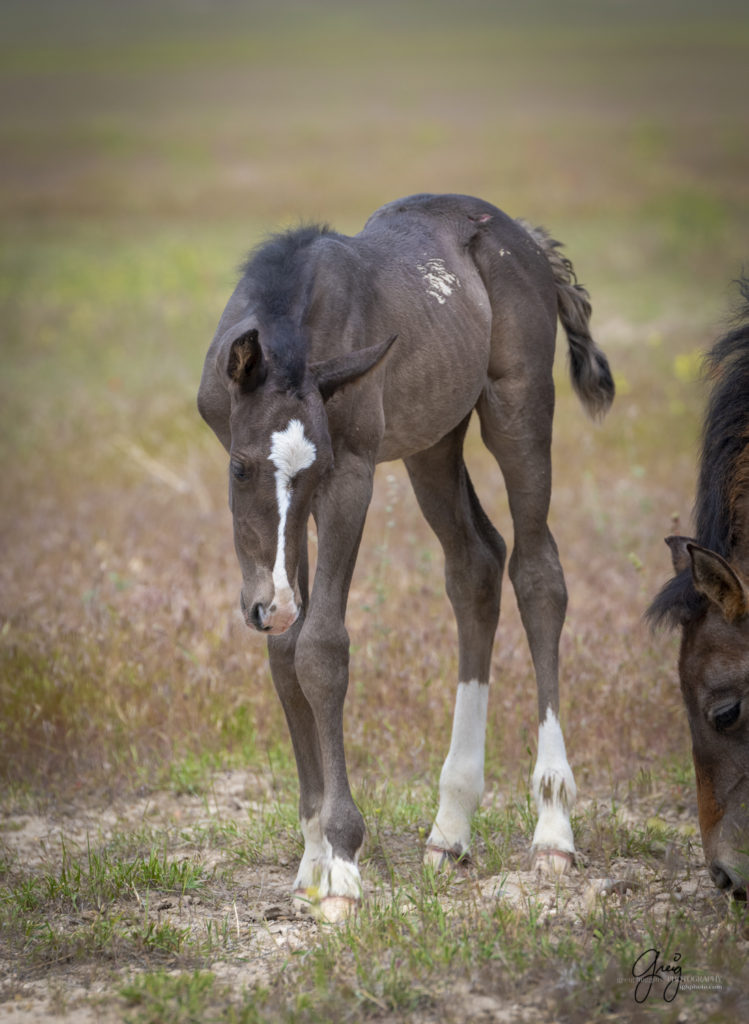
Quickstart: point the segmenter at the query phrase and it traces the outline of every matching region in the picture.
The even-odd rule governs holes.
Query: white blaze
[[[443,260],[439,259],[430,259],[423,265],[416,265],[427,285],[427,294],[436,299],[440,304],[444,304],[455,288],[461,287],[458,277],[447,269]]]
[[[274,432],[271,436],[271,445],[269,459],[275,467],[276,494],[279,512],[279,524],[277,550],[273,573],[276,603],[293,603],[293,593],[287,577],[285,558],[285,533],[287,516],[291,498],[291,484],[296,475],[313,464],[316,456],[316,447],[305,435],[303,423],[296,419],[292,419],[285,430]]]

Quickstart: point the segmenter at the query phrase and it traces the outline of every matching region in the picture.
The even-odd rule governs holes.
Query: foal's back
[[[523,226],[487,202],[469,197],[423,195],[388,204],[374,214],[360,234],[346,241],[347,255],[368,269],[363,289],[369,308],[362,339],[378,337],[394,323],[398,324],[398,338],[384,366],[358,388],[368,417],[373,414],[370,391],[376,387],[382,418],[382,434],[376,461],[403,458],[432,446],[462,421],[477,404],[487,384],[529,362],[550,375],[556,328],[556,291],[550,265],[537,241]]]

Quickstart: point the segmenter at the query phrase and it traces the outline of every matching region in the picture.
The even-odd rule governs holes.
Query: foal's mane
[[[247,290],[248,298],[260,322],[266,326],[262,343],[270,349],[276,371],[286,387],[297,389],[302,385],[306,364],[306,340],[300,324],[306,307],[304,264],[310,246],[320,238],[334,234],[327,225],[306,224],[298,227],[270,235],[251,252],[241,267],[242,281]]]
[[[749,493],[749,278],[743,276],[738,283],[743,301],[734,319],[733,326],[704,357],[703,376],[713,384],[704,420],[699,472],[694,514],[697,543],[729,559],[742,531],[749,528],[749,523],[743,522],[739,509],[740,499]],[[702,614],[707,600],[693,587],[691,569],[686,569],[670,580],[657,595],[646,614],[652,625],[686,625]]]

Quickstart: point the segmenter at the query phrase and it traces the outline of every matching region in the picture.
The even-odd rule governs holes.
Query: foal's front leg
[[[280,636],[269,638],[268,645],[270,664],[274,685],[282,704],[288,725],[296,760],[300,792],[299,805],[300,823],[305,843],[304,852],[293,890],[303,896],[311,889],[323,854],[319,830],[319,821],[323,799],[323,775],[319,739],[313,711],[299,684],[295,666],[296,642],[303,622],[301,618],[288,632]]]
[[[355,460],[340,460],[333,480],[316,503],[315,512],[318,530],[318,562],[309,607],[295,646],[294,666],[299,686],[312,713],[317,735],[322,789],[319,809],[306,819],[302,808],[302,826],[306,846],[295,889],[299,901],[308,903],[329,921],[346,916],[362,898],[358,859],[365,835],[364,821],[351,796],[345,762],[343,724],[343,711],[349,676],[349,639],[344,622],[348,592],[372,488],[372,468]]]

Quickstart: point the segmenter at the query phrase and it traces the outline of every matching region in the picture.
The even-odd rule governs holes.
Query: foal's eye
[[[741,711],[741,702],[736,703],[720,708],[713,713],[713,723],[716,729],[720,732],[726,731],[738,721]]]
[[[240,462],[236,460],[231,460],[230,465],[230,471],[233,478],[238,481],[242,481],[246,480],[248,475],[244,465]]]

